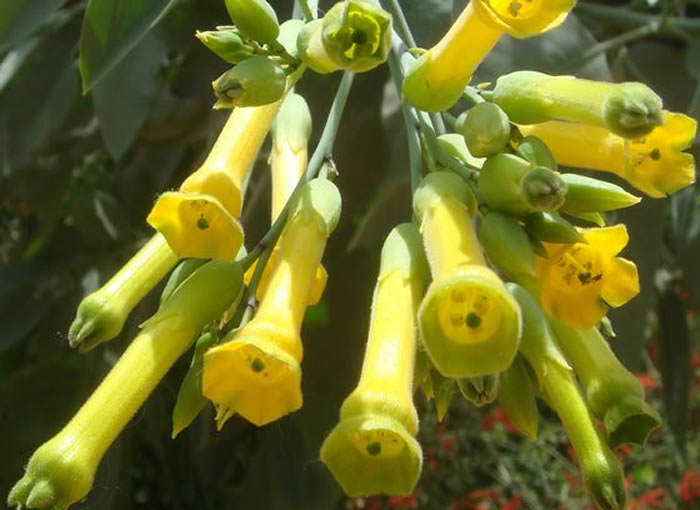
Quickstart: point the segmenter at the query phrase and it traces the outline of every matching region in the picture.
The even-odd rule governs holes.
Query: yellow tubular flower
[[[212,258],[233,261],[243,240],[243,231],[237,219],[241,212],[243,199],[243,188],[258,151],[282,102],[278,101],[269,105],[234,109],[207,158],[201,166],[183,182],[179,192],[164,193],[155,204],[147,219],[148,223],[164,235],[172,249],[181,257]]]
[[[385,241],[382,251],[380,272],[375,287],[367,345],[359,384],[343,403],[339,422],[321,446],[321,460],[326,464],[346,493],[351,496],[363,496],[380,493],[397,495],[411,493],[418,479],[422,463],[421,449],[414,437],[418,428],[418,417],[412,398],[416,343],[415,314],[429,273],[422,248],[420,235],[413,224],[402,224],[393,229]]]
[[[311,116],[306,102],[302,96],[291,92],[284,101],[272,126],[272,147],[269,159],[271,174],[272,191],[271,210],[271,221],[274,222],[283,209],[306,170],[308,161],[308,141],[311,131]],[[323,265],[318,266],[308,304],[313,305],[318,303],[324,291],[327,280],[327,273]],[[256,293],[258,300],[263,295],[269,279],[270,267],[274,267],[279,250],[276,245],[261,278]],[[251,279],[257,264],[253,264],[246,273],[245,278],[247,284]]]
[[[604,128],[572,123],[553,121],[527,126],[519,126],[523,134],[538,136],[549,146],[558,163],[564,165],[614,173],[651,197],[658,198],[663,197],[695,182],[695,165],[693,156],[682,151],[690,146],[696,134],[697,121],[683,114],[664,111],[664,122],[644,137],[633,139],[625,139],[611,133]]]
[[[584,329],[594,326],[607,312],[610,307],[620,307],[639,293],[639,284],[636,266],[630,261],[616,256],[627,244],[629,239],[626,227],[621,224],[610,227],[586,229],[581,231],[586,242],[576,243],[567,245],[544,243],[548,258],[537,257],[536,271],[541,283],[540,294],[540,302],[549,316],[561,320],[574,327]]]
[[[270,271],[269,279],[257,312],[253,319],[241,329],[231,334],[224,343],[208,351],[204,358],[202,393],[212,401],[240,414],[249,421],[260,426],[271,422],[300,408],[302,404],[300,363],[303,350],[300,335],[302,321],[314,280],[328,237],[337,224],[340,212],[340,193],[330,181],[315,178],[307,184],[292,208],[288,222],[278,242],[278,255]]]
[[[521,328],[520,313],[517,305],[498,276],[486,266],[472,223],[471,217],[474,198],[465,182],[454,174],[446,172],[433,172],[422,181],[414,196],[414,210],[421,223],[421,230],[433,280],[419,308],[419,326],[426,350],[439,372],[446,376],[459,378],[480,376],[499,373],[509,366],[517,352]]]
[[[447,109],[458,100],[476,68],[502,36],[507,33],[515,37],[524,38],[542,33],[561,24],[575,3],[575,0],[471,0],[443,38],[418,59],[407,73],[403,88],[405,98],[415,106],[426,111],[439,111]]]
[[[176,360],[190,345],[203,326],[219,317],[236,297],[242,287],[242,272],[239,266],[216,261],[211,261],[198,269],[183,282],[161,306],[158,312],[144,324],[140,333],[132,342],[102,382],[71,420],[60,432],[36,450],[29,461],[24,477],[15,485],[8,497],[8,505],[25,508],[63,510],[71,504],[84,498],[90,489],[99,463],[104,453]]]

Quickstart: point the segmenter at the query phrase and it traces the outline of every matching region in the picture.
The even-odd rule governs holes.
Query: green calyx
[[[464,164],[479,168],[482,166],[484,159],[475,157],[468,148],[463,135],[456,133],[445,133],[437,137],[438,145],[449,155],[455,158]]]
[[[160,298],[160,303],[166,302],[180,284],[185,280],[196,270],[206,262],[206,259],[192,258],[184,260],[177,265],[170,275],[162,292]]]
[[[464,398],[476,406],[481,407],[495,401],[498,395],[499,389],[499,382],[500,378],[499,374],[486,374],[488,375],[466,378],[458,379],[457,382],[459,389]]]
[[[411,223],[402,223],[393,228],[387,237],[382,248],[379,279],[397,269],[401,270],[405,277],[418,282],[425,282],[429,280],[430,272],[424,251],[422,238],[416,226]]]
[[[320,178],[316,178],[306,183],[291,206],[288,221],[289,222],[299,214],[310,215],[314,216],[327,236],[331,234],[337,225],[341,212],[342,201],[340,193],[336,186],[329,180]]]
[[[267,44],[274,43],[279,33],[279,26],[277,16],[274,10],[268,2],[264,0],[225,0],[227,10],[232,20],[243,34],[249,38]]]
[[[490,211],[483,216],[480,226],[479,237],[483,248],[492,264],[511,279],[518,279],[524,277],[534,278],[535,254],[527,234],[519,223],[511,216],[494,211]]]
[[[233,64],[237,64],[253,55],[253,48],[245,43],[236,29],[231,29],[227,28],[213,31],[197,31],[195,35],[205,46],[222,59],[227,62]]]
[[[484,102],[476,105],[466,112],[465,116],[459,119],[456,127],[457,131],[463,135],[469,152],[476,157],[486,157],[503,151],[510,139],[510,121],[505,112],[495,103]]]
[[[481,196],[488,206],[497,210],[518,216],[522,216],[537,211],[553,211],[558,209],[564,202],[566,194],[566,185],[557,172],[542,166],[534,166],[526,160],[511,154],[501,153],[487,158],[479,174],[478,183]]]
[[[621,187],[605,181],[577,174],[570,174],[561,174],[561,178],[567,184],[567,192],[565,201],[561,208],[561,212],[572,214],[591,212],[604,212],[629,207],[640,202],[642,199],[627,192]]]
[[[343,69],[355,72],[362,72],[370,70],[386,61],[391,47],[392,25],[392,18],[390,14],[371,2],[364,0],[349,0],[336,3],[326,14],[323,19],[322,32],[322,43],[328,55],[334,63]]]
[[[286,74],[280,65],[263,56],[255,56],[244,61],[224,73],[212,83],[213,90],[218,99],[213,108],[218,109],[238,107],[259,106],[269,104],[278,100],[283,96],[286,85]]]
[[[323,19],[317,19],[306,24],[299,33],[297,40],[297,53],[300,59],[312,70],[320,74],[324,74],[340,70],[342,67],[333,60],[328,53],[322,41]]]
[[[537,240],[551,243],[570,244],[580,242],[586,242],[585,238],[579,232],[576,227],[556,213],[544,212],[538,212],[526,216],[524,219],[525,228],[529,234]]]
[[[465,180],[453,173],[444,171],[446,172],[434,172],[427,175],[419,184],[413,197],[413,207],[417,217],[422,222],[424,213],[435,203],[446,198],[452,198],[466,205],[471,215],[476,209],[476,200]]]
[[[422,452],[419,444],[400,422],[385,416],[374,414],[367,414],[342,418],[322,444],[320,455],[322,462],[327,466],[348,496],[365,496],[378,494],[403,495],[412,493],[419,478],[422,466]]]
[[[536,385],[531,372],[526,363],[521,356],[517,356],[509,368],[500,375],[498,394],[498,402],[515,428],[531,440],[536,440],[537,436],[539,417],[536,400]]]
[[[662,104],[662,99],[647,86],[641,83],[633,82],[615,84],[603,107],[603,114],[606,125],[611,132],[626,138],[637,138],[647,134],[663,123]]]

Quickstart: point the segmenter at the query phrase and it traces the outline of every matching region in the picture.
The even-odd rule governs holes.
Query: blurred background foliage
[[[156,305],[157,289],[135,311],[118,339],[84,356],[68,349],[66,333],[80,299],[106,281],[152,233],[143,219],[160,191],[175,188],[202,160],[228,114],[214,111],[210,83],[226,66],[193,38],[194,31],[229,23],[222,0],[3,0],[0,4],[0,428],[4,461],[0,465],[0,493],[4,498],[33,449],[58,430],[95,387]],[[259,430],[237,417],[216,433],[211,408],[174,441],[170,439],[170,415],[176,392],[189,360],[186,356],[176,365],[105,457],[88,500],[77,507],[97,509],[258,508],[262,509],[401,508],[585,508],[587,504],[563,432],[549,415],[535,444],[509,432],[509,425],[498,408],[478,410],[459,402],[439,425],[433,408],[418,397],[423,416],[421,437],[426,457],[423,480],[412,497],[347,500],[318,459],[319,443],[336,421],[340,402],[357,383],[380,244],[393,224],[411,218],[407,155],[397,93],[383,67],[356,78],[334,151],[344,203],[343,217],[324,258],[331,278],[323,301],[309,310],[304,332],[304,409]],[[632,239],[626,255],[638,263],[643,294],[611,316],[617,335],[612,346],[628,367],[640,374],[666,421],[646,449],[623,450],[634,508],[689,508],[700,503],[700,373],[698,305],[700,291],[700,203],[692,186],[667,200],[648,200],[614,219],[627,223]],[[525,68],[597,79],[645,81],[663,97],[666,108],[700,117],[700,3],[696,0],[635,0],[617,5],[581,1],[563,27],[525,42],[504,38],[476,74],[475,83],[493,80],[502,73]],[[420,45],[427,47],[438,39],[465,3],[460,0],[403,0],[403,4]],[[250,184],[243,218],[249,246],[265,232],[269,219],[265,145]],[[307,74],[297,88],[310,102],[318,138],[339,76]],[[272,1],[281,20],[291,16],[292,1]]]

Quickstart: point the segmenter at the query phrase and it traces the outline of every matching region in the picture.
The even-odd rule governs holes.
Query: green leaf
[[[175,0],[142,0],[137,2],[129,0],[90,0],[82,25],[80,39],[80,69],[84,94],[93,87],[126,56],[133,47],[149,32],[175,3]]]
[[[3,170],[6,176],[22,168],[30,162],[37,152],[41,150],[62,127],[79,95],[78,73],[74,65],[76,19],[41,41],[30,55],[26,57],[12,80],[0,93],[0,139],[3,145]]]
[[[64,3],[63,0],[3,0],[0,3],[0,53],[2,53],[10,46],[26,38],[46,22],[48,17]]]
[[[102,137],[109,153],[116,160],[120,159],[130,147],[143,123],[157,94],[161,83],[159,71],[167,50],[159,40],[152,36],[147,36],[122,60],[114,68],[114,72],[110,73],[94,87],[92,94],[93,102],[98,119]]]

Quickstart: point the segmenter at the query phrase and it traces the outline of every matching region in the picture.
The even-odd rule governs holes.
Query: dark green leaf
[[[95,109],[100,125],[100,130],[106,146],[113,159],[120,159],[131,145],[148,113],[155,96],[159,91],[159,70],[164,58],[166,49],[160,41],[152,36],[147,36],[120,62],[114,67],[114,71],[106,76],[93,90],[92,96]]]
[[[675,286],[670,285],[660,290],[659,303],[659,316],[661,352],[660,367],[663,383],[663,393],[668,423],[678,446],[682,451],[685,447],[688,422],[689,389],[690,383],[690,363],[691,353],[689,329],[686,319],[686,308]]]
[[[36,153],[48,143],[53,135],[59,131],[79,96],[78,74],[74,64],[74,55],[75,43],[73,37],[76,26],[75,20],[43,40],[25,60],[12,81],[0,94],[0,138],[4,152],[3,158],[4,172],[8,175],[20,169],[29,163]]]
[[[32,32],[47,21],[47,17],[59,7],[63,2],[63,0],[3,0],[0,4],[0,53],[4,52],[6,48],[32,34]]]
[[[80,40],[80,68],[84,94],[88,91],[123,59],[129,52],[157,23],[174,4],[174,0],[143,0],[136,2],[128,0],[90,0],[83,22]]]

